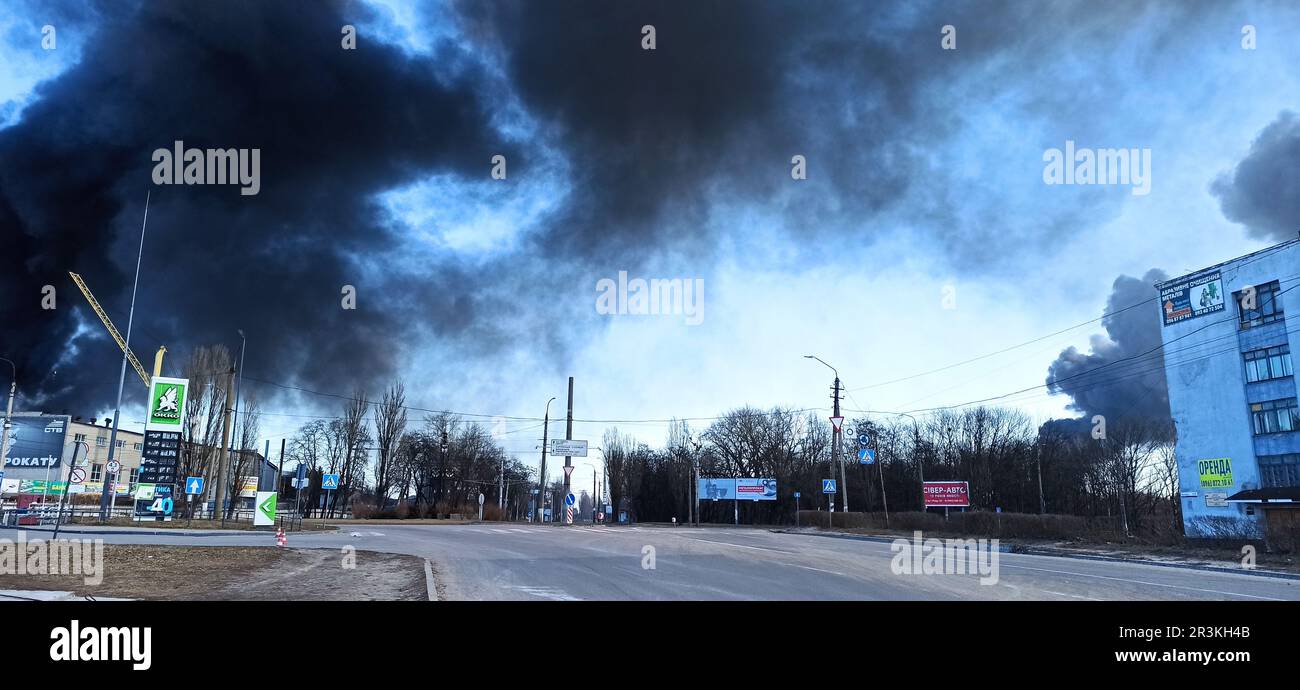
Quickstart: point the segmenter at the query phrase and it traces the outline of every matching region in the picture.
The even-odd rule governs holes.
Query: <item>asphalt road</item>
[[[346,526],[335,532],[290,533],[290,547],[340,549],[340,564],[344,548],[419,555],[431,561],[444,599],[457,600],[1300,600],[1300,580],[1252,574],[999,552],[996,582],[984,585],[980,574],[897,574],[891,566],[897,553],[889,543],[747,528],[540,526],[521,524]],[[138,533],[102,535],[106,543],[222,545],[274,545],[272,533],[224,532],[154,534],[144,530]],[[68,538],[90,538],[88,527],[77,534],[64,532]],[[0,529],[0,538],[16,539],[14,529]],[[48,537],[48,533],[29,531],[26,538]]]

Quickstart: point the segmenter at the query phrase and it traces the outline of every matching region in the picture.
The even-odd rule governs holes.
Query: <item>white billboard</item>
[[[579,457],[587,457],[588,445],[588,441],[584,440],[576,440],[552,439],[550,443],[551,446],[550,451],[552,456]]]

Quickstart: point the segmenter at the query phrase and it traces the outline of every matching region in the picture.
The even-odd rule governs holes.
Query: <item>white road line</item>
[[[560,601],[580,601],[581,599],[574,597],[559,589],[548,587],[515,586],[510,589],[515,589],[536,597]]]
[[[1058,596],[1082,599],[1092,601],[1100,601],[1099,599],[1066,593],[1047,590],[1043,590],[1044,593]]]
[[[509,528],[510,533],[511,532],[520,533],[529,533],[531,530],[519,528]]]
[[[504,529],[490,528],[489,531],[495,533],[502,534],[506,534],[509,532],[508,531]]]
[[[1015,568],[1060,574],[1095,578],[1143,585],[1169,588],[1215,594],[1273,601],[1286,601],[1284,599],[1233,592],[1191,587],[1179,585],[1159,583],[1109,576],[1058,570],[1006,564],[1000,564],[1000,568]]]
[[[727,542],[716,541],[692,537],[685,537],[688,539],[695,541],[730,546],[738,548],[742,548],[767,552],[773,551],[771,549],[735,544]]]
[[[426,578],[426,587],[428,599],[430,601],[437,601],[436,586],[432,570],[430,561],[427,559],[424,560],[424,570]]]

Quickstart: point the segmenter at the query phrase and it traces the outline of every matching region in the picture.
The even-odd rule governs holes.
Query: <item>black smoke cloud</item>
[[[1084,353],[1072,346],[1063,351],[1049,367],[1047,381],[1049,392],[1070,395],[1069,409],[1082,413],[1085,425],[1095,415],[1103,415],[1110,422],[1126,419],[1168,420],[1170,415],[1161,333],[1161,322],[1154,284],[1167,278],[1162,270],[1152,268],[1140,279],[1122,275],[1114,281],[1101,323],[1107,334],[1092,336],[1090,352]]]
[[[237,345],[236,328],[249,332],[249,374],[336,391],[363,384],[374,390],[415,348],[462,371],[522,349],[561,369],[574,343],[602,327],[591,302],[596,279],[648,267],[660,276],[705,276],[726,247],[744,247],[752,228],[736,225],[718,204],[756,205],[781,217],[800,266],[833,257],[840,247],[870,245],[873,221],[890,213],[966,271],[996,271],[1008,258],[1052,247],[1108,202],[1094,190],[1079,191],[1088,214],[1066,203],[1031,216],[1006,212],[994,185],[983,207],[965,217],[977,189],[948,172],[944,144],[968,126],[951,86],[962,82],[966,94],[1001,88],[989,75],[1022,64],[1026,73],[997,77],[1051,84],[1032,108],[1075,123],[1093,118],[1069,84],[1043,56],[1070,49],[1093,55],[1133,13],[1128,5],[995,3],[906,6],[846,3],[566,2],[459,2],[451,13],[462,41],[437,43],[431,55],[408,53],[361,34],[356,52],[339,49],[341,25],[362,25],[371,10],[360,4],[145,2],[137,7],[111,3],[81,11],[95,20],[80,64],[43,86],[18,125],[0,131],[0,227],[8,244],[1,260],[5,351],[21,362],[25,394],[50,408],[109,401],[119,357],[66,278],[66,270],[79,271],[123,327],[151,151],[180,139],[190,146],[262,148],[262,188],[253,198],[232,187],[154,187],[133,347],[145,356],[163,342],[174,352],[211,341]],[[509,159],[511,183],[538,171],[552,152],[566,162],[568,195],[519,250],[476,263],[445,255],[417,267],[385,259],[416,254],[408,236],[386,219],[373,196],[440,173],[474,181],[486,179],[492,154]],[[515,100],[539,125],[537,140],[518,141],[492,127]],[[959,25],[959,53],[939,51],[939,26]],[[807,185],[789,185],[790,157],[808,156]],[[41,285],[61,288],[58,311],[39,310]],[[358,310],[339,309],[340,288],[349,283],[358,289]],[[657,26],[658,50],[641,51],[641,26]],[[1186,13],[1174,8],[1159,26],[1177,35]]]
[[[160,342],[183,354],[187,345],[218,342],[237,345],[239,327],[250,336],[248,369],[253,373],[341,390],[391,372],[412,322],[434,323],[449,342],[468,336],[465,324],[480,321],[472,301],[417,299],[420,295],[473,293],[474,278],[453,264],[419,275],[369,266],[366,259],[393,251],[401,241],[382,222],[371,195],[433,172],[484,177],[492,153],[516,154],[518,148],[488,127],[487,105],[474,85],[482,80],[471,65],[453,80],[435,70],[441,55],[417,59],[365,37],[355,52],[340,49],[341,25],[367,20],[364,6],[302,8],[290,2],[165,3],[146,3],[134,12],[104,12],[79,64],[41,88],[19,124],[0,132],[0,227],[8,245],[3,254],[4,350],[21,363],[24,391],[34,403],[81,412],[110,400],[118,354],[66,274],[80,272],[123,331],[132,276],[119,266],[133,267],[146,190],[153,189],[132,347],[146,360]],[[194,147],[261,148],[261,191],[245,197],[231,186],[151,186],[152,152],[179,139]],[[40,310],[41,285],[59,288],[59,309]],[[347,312],[340,307],[342,286],[356,286],[359,309]],[[472,336],[489,349],[501,335],[489,330]],[[73,338],[79,319],[88,320],[93,338]]]
[[[1275,121],[1266,126],[1252,143],[1248,154],[1231,172],[1220,175],[1211,185],[1211,192],[1219,198],[1222,211],[1228,219],[1246,226],[1253,237],[1268,240],[1293,240],[1300,231],[1300,162],[1300,114],[1284,110]]]

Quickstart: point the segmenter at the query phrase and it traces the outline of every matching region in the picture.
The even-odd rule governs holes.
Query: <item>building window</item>
[[[1263,285],[1255,286],[1254,305],[1245,304],[1246,291],[1239,291],[1234,294],[1240,312],[1240,328],[1244,329],[1276,321],[1283,318],[1282,306],[1278,299],[1280,285],[1277,280]]]
[[[1263,487],[1285,487],[1300,486],[1300,453],[1294,453],[1281,455],[1263,456],[1258,458],[1262,484]]]
[[[134,450],[138,451],[142,451],[142,443],[134,443],[133,446]]]
[[[79,442],[84,442],[86,438],[84,434],[75,434],[74,437],[74,441]]]
[[[138,482],[139,468],[130,468],[129,482],[132,486]]]
[[[1289,376],[1293,375],[1292,362],[1289,351],[1289,345],[1283,345],[1252,351],[1244,354],[1247,382],[1253,382]]]
[[[91,470],[91,481],[102,481],[103,475],[103,465],[99,464],[93,464]]]
[[[107,438],[100,436],[102,437],[97,437],[96,442],[97,447],[107,447]]]
[[[1293,431],[1300,428],[1300,412],[1297,408],[1297,399],[1293,397],[1284,399],[1252,404],[1251,410],[1255,435]]]
[[[115,443],[116,448],[120,448],[119,449],[124,447],[124,441],[122,440],[117,440]]]

